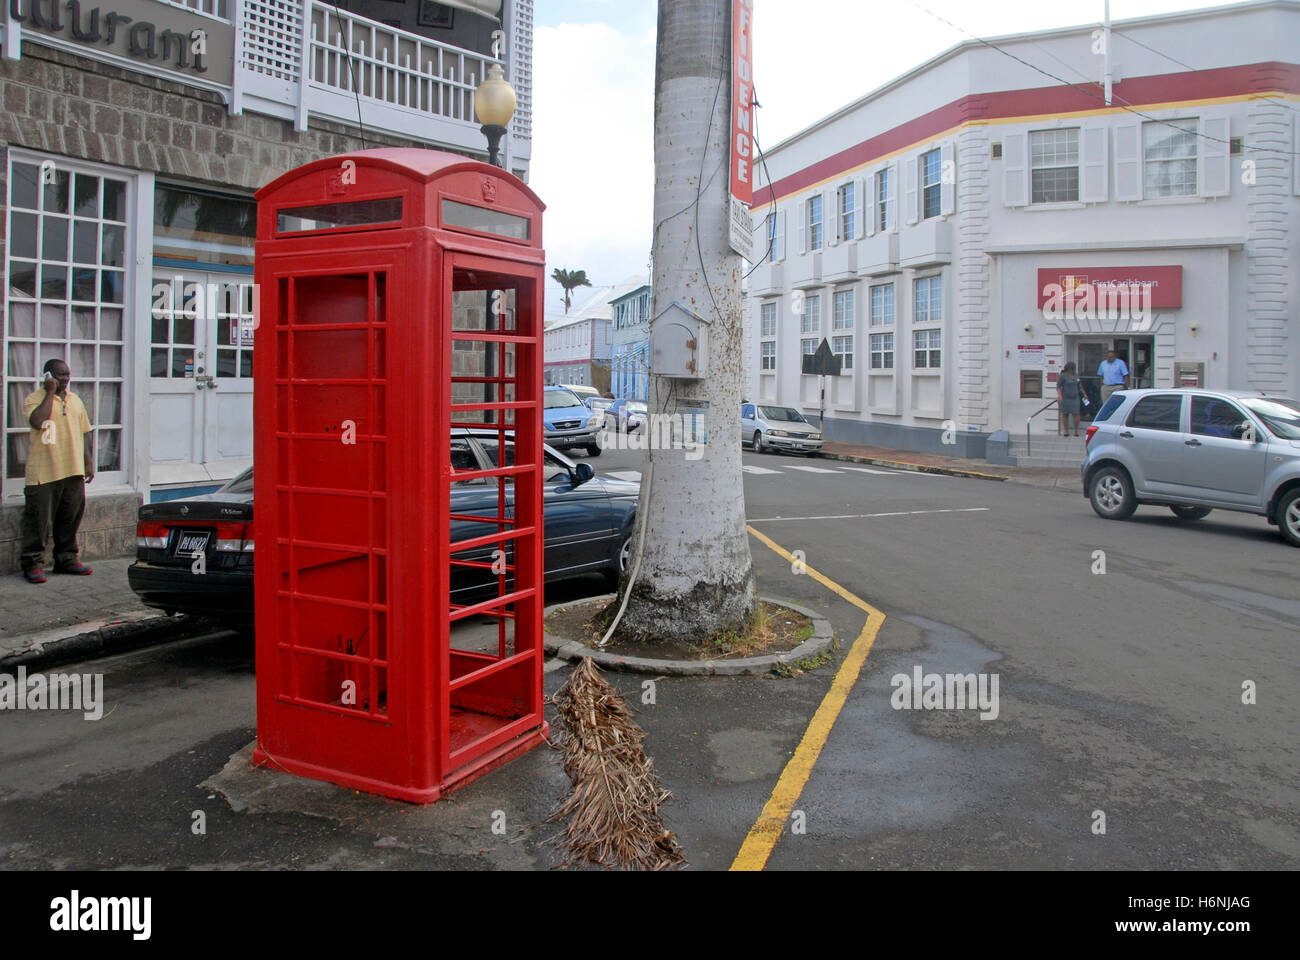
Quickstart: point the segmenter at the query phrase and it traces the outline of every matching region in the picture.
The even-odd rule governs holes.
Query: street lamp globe
[[[475,113],[489,146],[489,163],[502,167],[499,150],[500,140],[505,134],[516,107],[516,92],[506,80],[500,64],[493,63],[488,69],[487,75],[477,86],[475,94]]]

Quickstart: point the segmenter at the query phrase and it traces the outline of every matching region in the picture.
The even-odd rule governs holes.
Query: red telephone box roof
[[[256,192],[255,197],[260,200],[292,182],[326,168],[337,168],[342,160],[352,159],[358,167],[370,167],[386,169],[415,181],[426,183],[455,172],[468,171],[509,179],[536,204],[539,210],[545,210],[545,205],[525,183],[506,171],[487,163],[444,151],[416,148],[377,148],[331,156],[296,168],[282,175]]]

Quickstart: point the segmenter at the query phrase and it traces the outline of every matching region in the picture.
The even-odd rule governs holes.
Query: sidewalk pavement
[[[134,558],[116,558],[91,561],[94,574],[84,577],[53,574],[48,567],[46,584],[28,584],[20,573],[0,576],[0,669],[12,670],[23,664],[31,669],[48,664],[104,654],[166,638],[180,638],[196,625],[187,618],[168,617],[142,604],[127,584],[126,569]]]
[[[1047,488],[1063,489],[1082,495],[1082,484],[1078,468],[1033,467],[990,465],[983,461],[836,442],[825,442],[822,448],[822,458],[879,465],[916,472],[932,473],[994,481],[1012,481]]]

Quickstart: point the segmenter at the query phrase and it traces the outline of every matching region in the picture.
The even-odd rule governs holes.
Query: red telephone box
[[[543,540],[542,532],[543,204],[521,181],[496,167],[439,151],[378,148],[323,160],[293,170],[259,191],[256,273],[259,295],[255,358],[255,440],[257,745],[253,763],[414,802],[429,802],[543,740],[542,668]],[[452,626],[469,619],[494,627],[493,637],[453,649]]]

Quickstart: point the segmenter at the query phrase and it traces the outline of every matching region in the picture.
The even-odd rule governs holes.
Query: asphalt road
[[[1010,483],[919,475],[826,461],[745,453],[747,512],[755,528],[888,616],[797,804],[805,830],[785,832],[772,853],[768,869],[860,867],[1293,868],[1300,863],[1298,657],[1300,606],[1293,587],[1300,555],[1257,518],[1221,514],[1184,524],[1166,510],[1144,508],[1127,524],[1100,521],[1081,496]],[[105,717],[92,723],[70,713],[0,713],[0,865],[11,868],[141,866],[476,869],[550,867],[561,859],[546,819],[568,788],[556,755],[542,747],[432,806],[417,808],[306,781],[256,779],[231,760],[255,735],[251,643],[225,633],[66,668],[105,673]],[[761,592],[824,610],[843,644],[834,662],[797,678],[657,679],[655,705],[641,704],[642,676],[612,675],[648,732],[646,747],[674,799],[665,810],[695,868],[729,867],[865,619],[862,612],[751,539]],[[894,710],[891,677],[921,672],[998,675],[998,718],[982,720],[973,709]],[[639,469],[639,453],[605,451],[596,470],[629,476]],[[548,590],[548,602],[604,591],[599,577]],[[215,778],[234,789],[235,809],[204,783]],[[1257,703],[1242,704],[1244,681],[1257,684]],[[1106,573],[1094,574],[1095,550],[1105,550]],[[554,692],[566,670],[547,673],[547,692]],[[505,816],[505,834],[490,829],[498,810]],[[203,811],[206,833],[194,832],[195,811]]]

